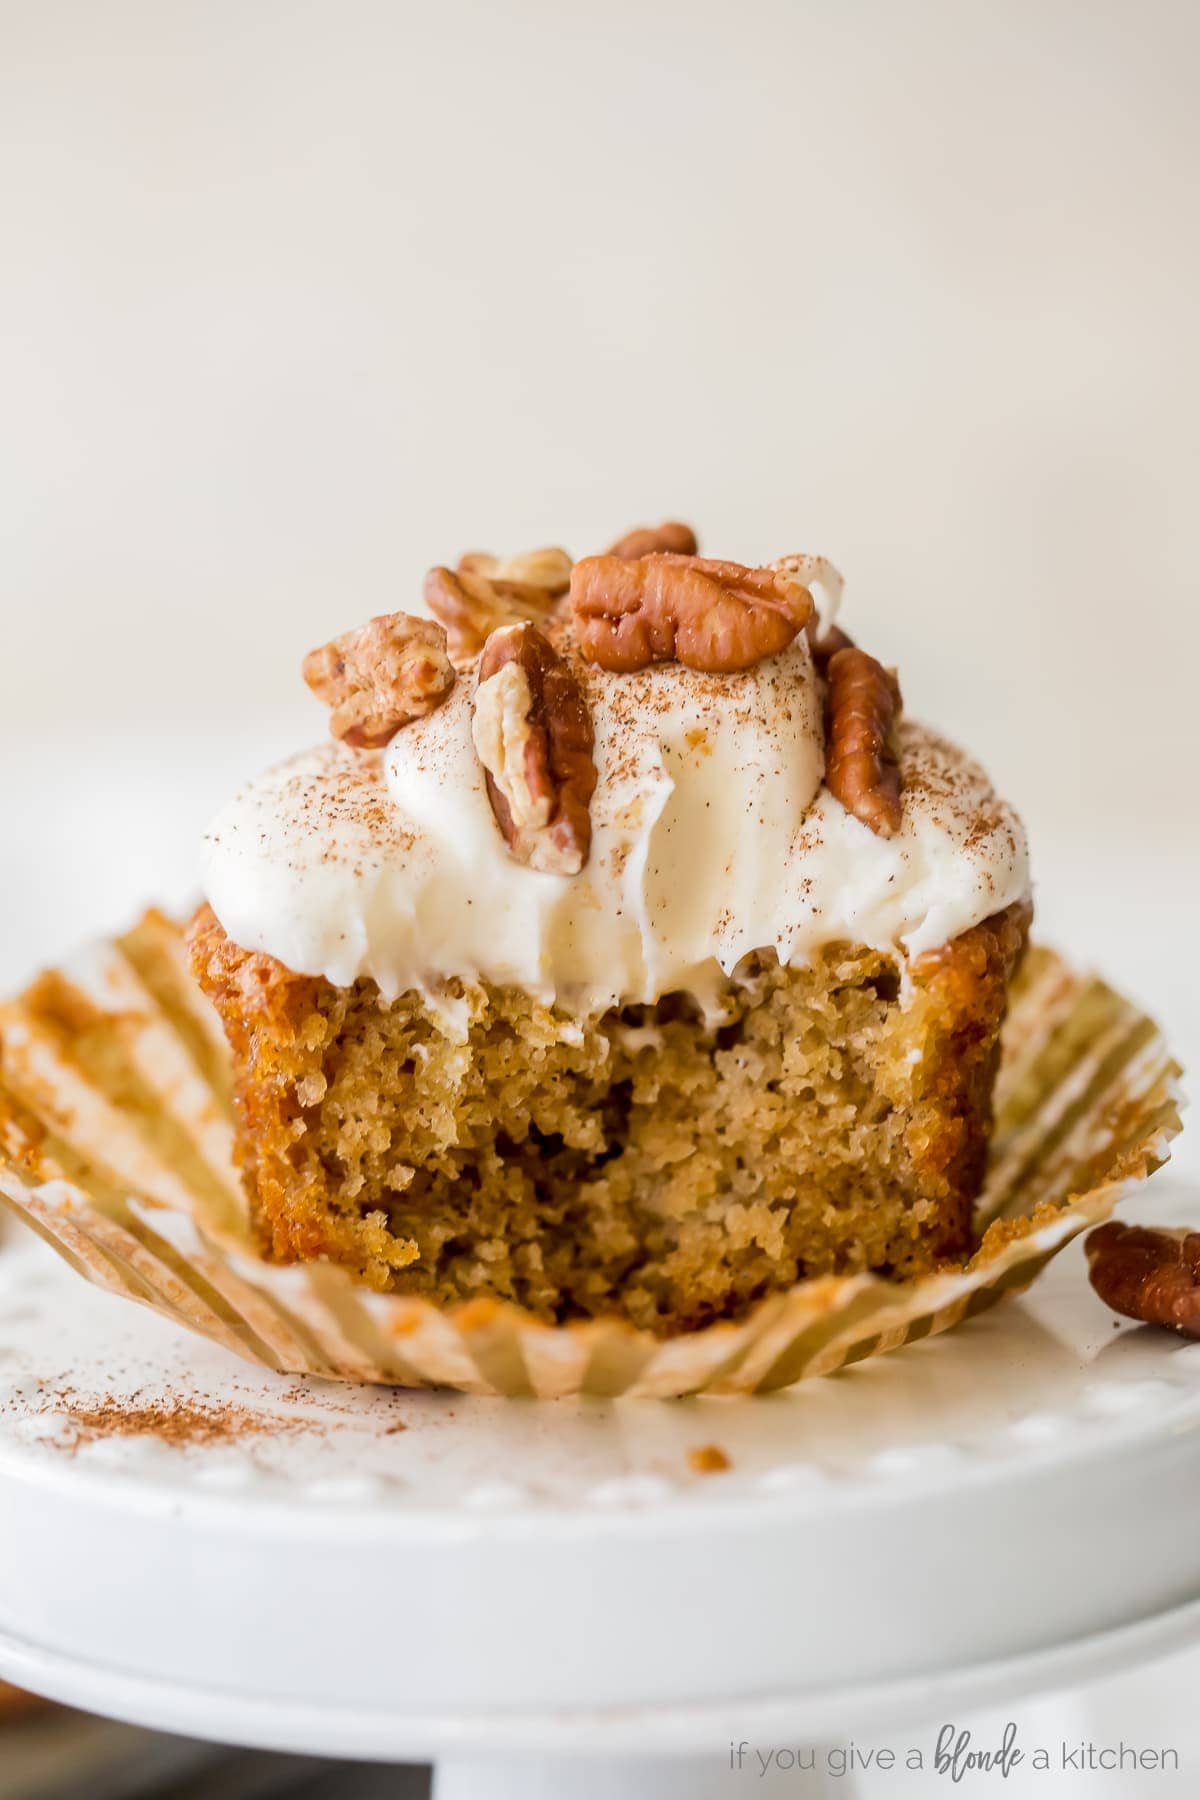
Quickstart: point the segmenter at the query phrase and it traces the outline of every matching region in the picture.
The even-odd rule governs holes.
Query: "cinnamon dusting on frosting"
[[[553,618],[546,634],[576,675],[595,725],[597,783],[591,806],[594,850],[586,869],[567,879],[515,867],[498,835],[471,737],[470,682],[460,682],[437,711],[408,725],[383,754],[353,755],[332,744],[303,754],[254,782],[218,819],[208,840],[206,889],[232,939],[342,987],[368,974],[389,998],[411,986],[433,994],[453,978],[510,981],[579,1013],[686,988],[706,1004],[726,973],[753,949],[774,948],[784,961],[807,962],[822,945],[841,938],[916,956],[1028,893],[1028,873],[1020,824],[971,760],[923,727],[901,719],[898,735],[904,793],[902,828],[886,841],[852,819],[823,784],[822,685],[803,633],[784,652],[745,671],[718,675],[665,664],[618,675],[581,660],[568,612]]]

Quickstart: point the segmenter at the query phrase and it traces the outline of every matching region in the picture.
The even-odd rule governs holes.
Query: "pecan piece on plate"
[[[844,647],[834,652],[827,667],[826,784],[849,812],[880,836],[891,837],[901,824],[901,779],[895,729],[902,701],[896,675],[858,647]]]
[[[456,677],[448,656],[446,633],[439,624],[405,613],[382,614],[307,654],[302,664],[302,676],[315,695],[331,707],[330,733],[355,748],[379,748],[387,744],[401,727],[431,712],[447,697]]]
[[[488,634],[501,626],[524,621],[544,622],[569,586],[572,564],[568,552],[550,547],[503,560],[479,551],[462,556],[455,571],[438,565],[427,573],[423,594],[430,612],[446,627],[452,659],[461,664],[477,657]]]
[[[640,527],[629,532],[612,544],[604,554],[626,560],[638,559],[653,553],[670,553],[694,556],[698,551],[698,541],[692,528],[680,521],[668,520],[656,527]]]
[[[1139,1321],[1173,1328],[1191,1336],[1200,1337],[1200,1231],[1133,1226],[1112,1220],[1089,1233],[1085,1246],[1091,1284],[1101,1299],[1116,1312]]]
[[[584,656],[610,671],[629,672],[673,660],[700,671],[731,674],[785,650],[812,615],[812,598],[806,586],[787,572],[683,555],[657,553],[631,562],[611,555],[581,559],[573,568],[570,593],[579,641]]]
[[[590,803],[597,779],[593,756],[594,732],[586,700],[573,672],[532,622],[501,626],[489,635],[481,655],[473,707],[472,731],[493,814],[514,859],[538,871],[563,875],[577,874],[587,861],[591,839]]]

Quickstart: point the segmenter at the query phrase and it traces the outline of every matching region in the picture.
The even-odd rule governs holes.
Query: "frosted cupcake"
[[[902,714],[897,679],[831,623],[841,582],[826,562],[794,555],[761,569],[700,558],[685,526],[632,534],[603,556],[468,557],[427,577],[428,618],[389,614],[311,654],[304,674],[331,709],[332,739],[254,780],[215,820],[205,843],[205,902],[190,928],[193,970],[216,1005],[232,1050],[241,1166],[264,1253],[281,1260],[331,1259],[382,1288],[449,1303],[482,1296],[513,1300],[546,1322],[616,1314],[665,1335],[740,1316],[757,1300],[808,1276],[866,1270],[909,1277],[970,1253],[972,1205],[983,1181],[1000,1026],[1032,913],[1022,825],[971,758]]]

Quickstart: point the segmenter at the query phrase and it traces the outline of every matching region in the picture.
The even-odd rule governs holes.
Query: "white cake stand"
[[[0,1673],[35,1691],[120,1719],[228,1743],[384,1760],[439,1759],[438,1796],[729,1794],[731,1745],[817,1745],[894,1727],[932,1724],[1001,1701],[1082,1681],[1200,1638],[1200,1344],[1115,1321],[1088,1289],[1078,1246],[1061,1256],[1031,1294],[954,1333],[771,1398],[553,1403],[369,1390],[263,1375],[80,1281],[32,1239],[0,1253]],[[183,1446],[78,1424],[96,1406],[144,1408],[165,1400],[217,1414],[214,1441]],[[1137,1211],[1158,1218],[1200,1218],[1200,1193],[1160,1176]],[[730,1467],[699,1474],[688,1454],[715,1445]]]

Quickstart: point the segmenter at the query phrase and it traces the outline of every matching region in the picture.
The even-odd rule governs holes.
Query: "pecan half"
[[[307,655],[302,664],[302,676],[315,695],[331,707],[330,729],[333,736],[356,748],[379,748],[387,744],[401,727],[433,711],[446,698],[454,683],[455,673],[448,656],[446,634],[440,625],[403,612],[376,616],[365,625],[344,633]]]
[[[590,803],[597,779],[593,756],[594,732],[586,701],[574,674],[534,624],[527,622],[502,627],[489,635],[480,660],[472,720],[473,741],[484,771],[489,800],[498,825],[514,859],[538,871],[564,875],[577,874],[587,861],[591,839]]]
[[[831,624],[822,629],[815,613],[806,627],[806,634],[815,667],[821,676],[827,676],[829,662],[839,650],[856,647],[854,641],[841,627]]]
[[[1112,1220],[1089,1233],[1085,1246],[1091,1284],[1101,1299],[1116,1312],[1140,1321],[1169,1327],[1200,1338],[1200,1231],[1132,1226]]]
[[[827,666],[826,727],[826,783],[846,809],[878,835],[890,838],[901,824],[901,782],[895,726],[901,707],[900,691],[895,675],[858,647],[845,647],[835,651]]]
[[[629,532],[612,544],[604,554],[626,560],[637,559],[653,553],[671,553],[692,556],[698,553],[698,541],[692,528],[679,521],[669,520],[656,527],[640,527]]]
[[[457,664],[467,663],[479,654],[488,635],[502,626],[527,620],[543,623],[570,584],[571,560],[565,550],[547,549],[504,560],[476,551],[461,557],[456,571],[439,565],[427,573],[423,594],[430,612],[445,626],[452,658]]]
[[[672,659],[702,672],[729,673],[742,670],[785,649],[806,625],[812,611],[812,597],[804,585],[785,572],[681,555],[658,553],[631,562],[611,555],[581,559],[573,568],[570,593],[580,646],[585,657],[608,670],[629,672]]]

